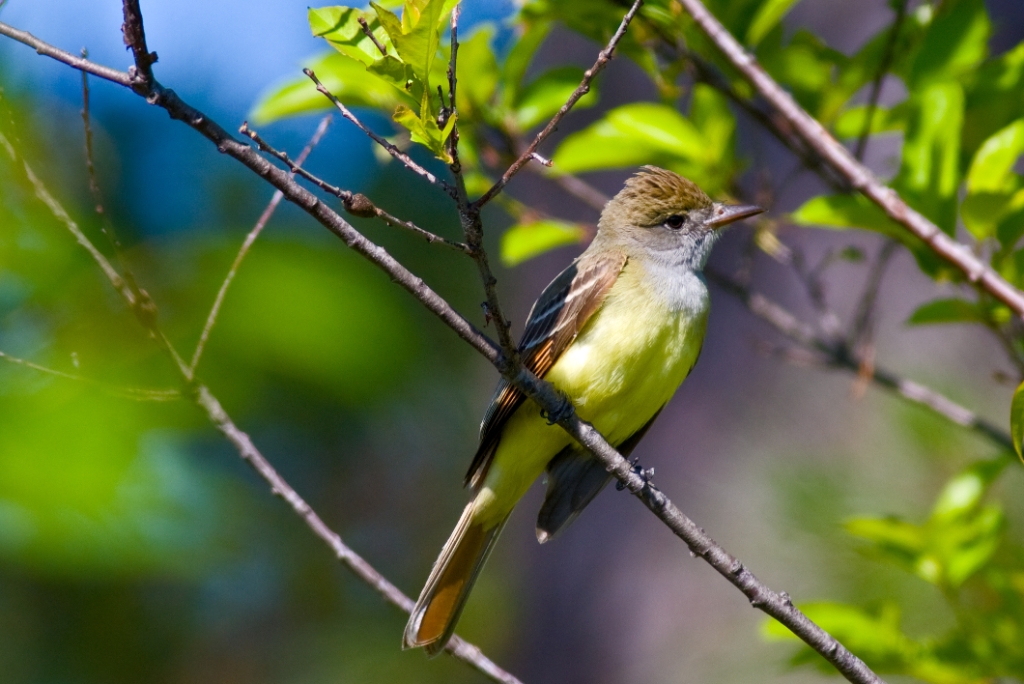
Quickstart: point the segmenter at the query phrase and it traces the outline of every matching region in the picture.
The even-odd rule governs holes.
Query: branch
[[[879,206],[887,215],[923,241],[937,254],[963,272],[969,281],[976,284],[1005,304],[1020,317],[1024,317],[1024,294],[971,252],[969,248],[946,235],[935,224],[907,205],[895,190],[884,185],[818,122],[799,106],[791,96],[758,65],[756,61],[716,19],[699,0],[677,0],[690,15],[696,24],[718,48],[726,58],[793,128],[796,133],[834,170],[849,181],[850,185]]]
[[[369,137],[388,152],[391,156],[408,168],[426,179],[432,184],[438,185],[450,196],[454,198],[454,189],[446,182],[441,180],[411,159],[409,155],[401,151],[393,144],[377,134],[367,127],[335,96],[319,81],[312,69],[304,68],[303,73],[313,81],[318,91],[330,100],[341,113],[343,117],[352,122]]]
[[[219,289],[207,318],[189,365],[189,368],[193,375],[200,360],[211,331],[215,324],[227,292],[243,260],[260,234],[275,212],[283,197],[283,192],[277,190],[251,230],[245,238],[234,260]],[[326,115],[320,122],[312,137],[296,159],[296,166],[301,165],[324,136],[331,121],[331,115]]]
[[[286,153],[276,150],[244,122],[239,131],[254,141],[259,149],[282,161],[290,170],[292,176],[299,175],[323,190],[341,199],[346,211],[359,217],[377,217],[388,225],[396,225],[425,238],[430,243],[438,243],[464,253],[469,253],[469,247],[461,242],[453,241],[421,228],[414,223],[396,217],[374,205],[370,199],[361,193],[353,193],[330,184],[302,168],[303,159],[293,161]]]
[[[847,344],[841,341],[831,341],[818,335],[813,327],[803,322],[782,306],[757,293],[738,281],[714,270],[705,269],[708,279],[718,285],[725,291],[741,300],[751,312],[803,347],[819,352],[830,366],[840,368],[859,375],[864,369],[863,359],[850,350]],[[886,369],[880,368],[872,364],[868,378],[879,386],[918,405],[923,406],[952,422],[982,435],[1004,449],[1013,451],[1014,447],[1010,435],[999,427],[938,392]]]
[[[124,45],[132,50],[136,68],[129,70],[133,90],[141,94],[147,91],[154,80],[152,66],[158,59],[156,53],[150,53],[147,48],[143,20],[139,0],[123,0],[123,14],[124,20],[122,27]]]
[[[234,445],[241,457],[270,485],[272,494],[281,497],[305,523],[315,535],[324,541],[332,550],[338,559],[358,577],[376,591],[385,601],[407,613],[411,612],[415,602],[391,583],[365,560],[344,543],[340,536],[324,523],[317,514],[277,472],[256,448],[248,434],[237,427],[217,400],[204,385],[198,385],[195,390],[195,400],[218,430]],[[522,684],[519,680],[493,663],[475,646],[455,635],[446,648],[455,658],[474,667],[493,680],[505,684]]]
[[[708,536],[644,478],[633,472],[631,464],[614,450],[593,427],[579,419],[568,402],[558,395],[552,386],[523,369],[509,379],[551,416],[559,416],[558,423],[605,465],[607,469],[697,554],[750,599],[751,605],[778,620],[820,654],[855,684],[882,682],[866,665],[795,607],[784,593],[773,592]],[[173,119],[181,120],[215,144],[219,151],[236,159],[283,192],[286,198],[299,206],[338,236],[350,247],[389,274],[394,281],[409,292],[453,329],[462,338],[504,373],[511,373],[509,362],[494,345],[419,278],[407,270],[384,250],[368,240],[331,209],[248,146],[235,139],[211,119],[181,100],[172,90],[164,89],[155,79],[145,96],[147,101],[166,110]],[[629,12],[634,13],[639,4],[638,0]]]
[[[475,201],[473,206],[479,210],[498,194],[504,187],[533,157],[539,145],[555,130],[562,119],[583,95],[589,92],[591,82],[605,67],[612,58],[616,47],[624,35],[630,23],[643,3],[643,0],[635,0],[606,46],[599,54],[593,66],[585,72],[582,80],[566,102],[539,133],[521,155],[505,172],[502,176],[485,194]]]

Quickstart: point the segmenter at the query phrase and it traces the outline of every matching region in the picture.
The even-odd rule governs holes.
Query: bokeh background
[[[188,402],[144,403],[113,395],[108,387],[174,387],[172,370],[80,248],[36,200],[18,168],[0,159],[0,351],[102,381],[106,389],[0,363],[0,681],[12,684],[158,682],[475,682],[483,677],[453,660],[397,650],[404,618],[346,572]],[[283,205],[239,273],[199,371],[239,425],[346,542],[414,597],[467,497],[460,485],[496,372],[413,300],[303,214]],[[778,337],[725,292],[712,287],[713,311],[702,360],[635,454],[678,505],[771,586],[802,600],[879,602],[898,596],[909,635],[938,631],[955,620],[936,589],[862,554],[840,523],[851,515],[901,515],[921,522],[950,474],[997,451],[991,444],[872,387],[860,397],[849,374],[797,366],[757,352]],[[516,512],[467,609],[459,631],[526,682],[815,682],[830,676],[789,665],[795,646],[765,640],[762,616],[629,496],[608,488],[566,535],[541,548],[533,537],[539,485]],[[267,186],[186,128],[122,88],[91,80],[99,180],[130,267],[160,307],[161,322],[178,348],[190,350],[236,249],[271,195]],[[259,96],[324,47],[309,35],[304,3],[257,0],[150,0],[143,3],[150,48],[159,53],[158,78],[229,129],[241,123]],[[879,362],[940,390],[1002,426],[1013,387],[997,378],[1012,371],[992,338],[968,326],[907,327],[904,322],[917,305],[944,293],[900,253],[882,287],[877,339]],[[0,40],[0,127],[87,233],[101,241],[84,166],[80,75],[8,40]],[[337,120],[307,165],[317,173],[441,234],[457,236],[456,218],[445,198],[395,164],[380,163],[359,131]],[[87,46],[94,60],[122,69],[131,63],[120,36],[120,3],[110,0],[7,0],[0,19],[71,51]],[[358,224],[481,326],[481,293],[470,261],[375,223]],[[787,31],[805,25],[848,54],[892,18],[886,3],[804,0],[786,19]],[[581,248],[571,246],[499,273],[500,289],[518,329],[537,293]],[[656,97],[636,66],[620,59],[606,71],[598,107],[571,115],[559,135],[580,129],[613,105]],[[741,118],[739,141],[751,189],[758,174],[785,177],[796,163],[779,145]],[[594,222],[597,213],[530,174],[521,174],[508,191],[565,218]],[[814,314],[792,272],[763,257],[755,261],[754,285],[807,318]],[[877,236],[792,229],[782,234],[815,258],[842,244],[877,250]],[[1024,38],[1024,7],[1015,0],[991,0],[994,52]],[[541,49],[538,63],[590,63],[598,46],[562,30]],[[1012,540],[1024,542],[1024,469],[1010,470],[999,485]],[[828,271],[828,297],[848,317],[867,269],[843,263]],[[296,151],[317,126],[311,115],[275,124],[259,131],[278,147]],[[734,269],[749,241],[749,227],[732,229],[711,260],[720,271]],[[462,25],[503,20],[516,10],[511,2],[466,1]],[[812,175],[798,172],[772,209],[791,210],[822,187]],[[891,173],[899,145],[870,148],[870,165]],[[607,172],[591,179],[610,194],[628,172]],[[508,219],[497,210],[486,218],[494,247]],[[368,123],[387,131],[388,121],[367,112]]]

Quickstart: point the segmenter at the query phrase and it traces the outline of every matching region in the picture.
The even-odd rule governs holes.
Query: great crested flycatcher
[[[649,165],[630,179],[602,211],[596,236],[588,248],[546,288],[531,310],[519,348],[524,365],[570,398],[580,418],[592,424],[625,456],[634,448],[697,361],[704,338],[709,307],[709,293],[701,272],[723,225],[763,212],[760,207],[716,204],[692,182],[672,172]],[[548,476],[547,493],[537,521],[537,539],[543,544],[574,520],[610,479],[602,463],[590,456],[560,426],[549,424],[536,405],[506,380],[501,381],[482,421],[479,446],[465,480],[474,494],[435,564],[404,631],[404,648],[424,647],[431,656],[441,651],[449,641],[475,580],[516,503],[545,469]]]

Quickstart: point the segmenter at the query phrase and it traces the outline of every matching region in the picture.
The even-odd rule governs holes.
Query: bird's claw
[[[632,472],[640,477],[643,481],[645,487],[653,487],[654,468],[644,468],[639,464],[638,459],[632,459],[630,462]],[[626,485],[620,480],[616,485],[617,492],[625,489]]]

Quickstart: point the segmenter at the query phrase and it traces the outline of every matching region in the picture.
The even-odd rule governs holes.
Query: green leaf
[[[413,141],[425,145],[438,158],[447,163],[451,163],[452,159],[445,145],[447,139],[455,125],[455,117],[450,117],[443,129],[439,128],[433,116],[422,117],[410,108],[400,105],[395,111],[393,119],[407,129],[410,133]]]
[[[392,40],[402,61],[410,65],[415,75],[424,85],[424,91],[430,92],[429,80],[431,68],[437,53],[440,41],[438,26],[444,6],[444,0],[427,0],[421,7],[407,1],[404,11],[400,30],[394,24],[396,18],[394,14],[374,3],[371,4]]]
[[[472,37],[459,45],[457,66],[458,72],[457,104],[460,112],[467,114],[490,104],[498,83],[499,73],[492,42],[495,30],[493,25],[487,24],[478,28]]]
[[[520,129],[525,131],[551,118],[565,103],[579,85],[584,75],[584,70],[578,67],[566,66],[549,70],[534,80],[523,89],[515,106],[517,122]],[[574,108],[584,108],[592,106],[597,102],[597,92],[592,86],[591,90],[578,101]]]
[[[1015,449],[1019,458],[1024,462],[1024,451],[1022,451],[1022,444],[1024,444],[1024,382],[1015,390],[1010,409],[1010,419],[1011,433]]]
[[[905,231],[897,224],[886,216],[884,212],[876,205],[860,195],[843,194],[839,195],[820,196],[810,199],[790,215],[790,219],[798,225],[815,226],[830,228],[863,228],[873,230],[894,237],[902,236]]]
[[[973,154],[992,133],[1003,128],[1021,116],[1021,93],[1024,89],[1024,41],[998,58],[984,63],[967,83],[966,94],[966,109],[962,144],[966,154]]]
[[[986,8],[983,0],[961,0],[957,2],[946,2],[931,23],[910,70],[909,88],[913,91],[927,83],[935,81],[947,81],[972,71],[986,57],[990,25]]]
[[[904,561],[911,560],[925,548],[926,541],[924,529],[917,525],[895,518],[883,518],[863,517],[848,520],[844,524],[845,529],[851,534],[873,542],[879,549],[884,550],[896,555],[898,559]]]
[[[755,46],[775,27],[798,0],[764,0],[747,29],[745,40],[748,46]]]
[[[959,163],[959,145],[964,106],[962,88],[956,81],[932,83],[912,94],[910,100],[911,113],[903,148],[902,166],[895,184],[913,206],[927,216],[946,232],[952,235],[956,227],[957,190],[960,182]]]
[[[528,24],[523,33],[514,43],[506,59],[502,69],[504,90],[502,98],[505,105],[510,108],[517,99],[528,67],[532,60],[535,53],[550,32],[552,26],[550,21],[535,21]]]
[[[874,134],[901,131],[905,129],[908,109],[905,102],[890,108],[876,107],[873,112],[869,133]],[[868,105],[859,105],[844,110],[837,118],[834,124],[834,131],[837,137],[847,139],[860,137],[867,123]]]
[[[1024,188],[1014,193],[1001,192],[997,193],[981,192],[967,195],[961,206],[961,216],[967,229],[980,241],[995,236],[1005,248],[1012,248],[1024,229]],[[1008,182],[1012,186],[1021,183],[1015,173]]]
[[[651,163],[662,165],[677,171],[703,185],[705,161],[719,152],[710,148],[693,124],[672,107],[653,103],[634,103],[611,110],[604,118],[587,128],[567,137],[557,149],[552,160],[557,170],[571,173],[632,166]]]
[[[932,514],[932,520],[945,520],[963,517],[977,509],[989,488],[1002,472],[1007,462],[1004,458],[977,462],[947,482],[937,498]]]
[[[997,506],[987,506],[969,524],[963,525],[961,534],[952,533],[947,529],[943,530],[943,540],[958,542],[945,559],[945,581],[952,586],[958,587],[988,563],[1000,545],[1005,521],[1002,511]]]
[[[914,644],[900,629],[900,612],[898,606],[888,603],[875,615],[856,607],[838,603],[822,602],[800,604],[800,609],[811,619],[853,651],[870,662],[875,661],[891,662],[903,660],[913,652]],[[763,624],[765,636],[776,639],[794,640],[799,639],[778,622],[770,619]]]
[[[967,188],[969,193],[1006,193],[1016,191],[1020,185],[1020,176],[1013,173],[1014,164],[1024,152],[1024,118],[1020,118],[994,134],[985,141],[975,155],[967,175]]]
[[[380,58],[366,68],[367,72],[374,75],[417,102],[420,102],[424,91],[422,83],[415,78],[412,68],[406,63],[390,54]]]
[[[402,100],[402,95],[391,86],[367,71],[361,63],[342,54],[329,52],[308,64],[327,88],[349,106],[393,110]],[[256,124],[260,125],[284,118],[332,108],[331,102],[322,96],[304,75],[274,86],[260,97],[248,117]]]
[[[308,20],[313,36],[325,38],[329,44],[340,52],[368,66],[380,57],[380,51],[370,38],[366,36],[358,20],[365,20],[374,36],[387,48],[391,48],[391,39],[373,14],[349,7],[334,6],[308,9]]]
[[[541,220],[518,224],[508,229],[502,236],[500,254],[502,262],[509,267],[516,265],[558,247],[581,242],[587,233],[580,225],[552,219]]]
[[[977,304],[956,298],[949,298],[931,301],[917,308],[906,322],[911,325],[962,323],[987,323],[987,317]]]

